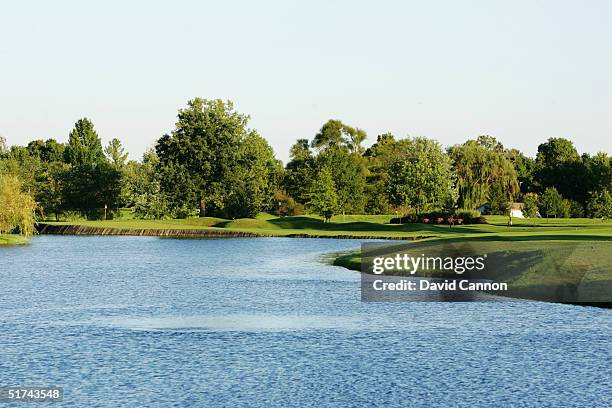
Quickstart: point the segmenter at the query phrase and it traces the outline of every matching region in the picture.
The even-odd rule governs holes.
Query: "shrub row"
[[[475,210],[470,210],[460,209],[453,213],[442,211],[434,211],[418,215],[414,214],[411,214],[401,217],[392,218],[389,223],[396,224],[415,223],[456,225],[469,224],[487,224],[486,218],[481,216],[480,212]]]

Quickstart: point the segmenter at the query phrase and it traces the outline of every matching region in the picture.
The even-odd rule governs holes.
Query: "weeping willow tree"
[[[452,158],[457,179],[456,184],[459,196],[458,202],[460,207],[470,209],[475,209],[487,203],[490,199],[491,187],[495,185],[499,186],[508,201],[513,201],[519,189],[519,185],[516,172],[512,163],[506,156],[502,145],[493,138],[488,136],[482,136],[475,140],[468,140],[465,144],[453,146],[449,150],[449,154]]]
[[[33,198],[22,190],[22,183],[15,175],[4,175],[0,174],[0,233],[9,233],[16,231],[23,235],[28,236],[32,235],[34,231],[34,211],[36,207],[36,203]]]

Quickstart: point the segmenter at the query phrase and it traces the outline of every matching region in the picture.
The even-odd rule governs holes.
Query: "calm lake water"
[[[521,301],[460,303],[360,303],[359,273],[322,263],[323,253],[359,248],[359,241],[322,239],[248,239],[176,240],[145,237],[89,237],[39,236],[28,246],[0,248],[0,385],[64,386],[64,406],[184,407],[355,406],[612,406],[612,310]]]

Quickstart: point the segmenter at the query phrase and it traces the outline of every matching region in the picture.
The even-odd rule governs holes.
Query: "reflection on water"
[[[211,316],[184,316],[134,319],[133,318],[109,319],[108,323],[121,327],[137,330],[162,330],[185,331],[199,330],[212,331],[277,331],[300,330],[322,330],[326,329],[343,330],[357,330],[362,327],[365,319],[361,317],[318,316],[282,315],[239,315]]]
[[[64,406],[164,406],[206,407],[223,406],[456,406],[606,406],[612,372],[612,317],[611,310],[534,302],[414,302],[408,303],[360,302],[360,274],[319,262],[323,253],[359,248],[359,242],[325,239],[257,239],[163,240],[150,237],[84,237],[40,236],[27,246],[0,249],[0,385],[55,385],[64,387]]]

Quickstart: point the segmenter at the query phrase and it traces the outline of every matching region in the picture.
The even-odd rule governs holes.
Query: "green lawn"
[[[469,277],[488,279],[509,284],[510,291],[499,294],[508,296],[556,302],[602,305],[610,306],[612,297],[612,222],[588,219],[566,219],[536,220],[514,219],[512,228],[507,226],[507,217],[492,216],[487,218],[490,224],[467,226],[438,234],[435,238],[404,244],[393,244],[393,248],[384,250],[390,255],[398,252],[416,256],[423,254],[430,256],[459,256],[487,254],[490,267],[483,276],[473,275]],[[357,271],[361,271],[362,253],[356,251],[337,255],[332,263]],[[418,271],[416,276],[434,276],[446,278],[458,278],[454,272],[438,272]],[[373,255],[365,254],[366,259]]]
[[[324,223],[322,219],[316,216],[276,217],[269,214],[261,214],[255,219],[247,219],[227,220],[209,217],[165,220],[148,220],[126,219],[103,221],[93,221],[81,220],[62,222],[47,222],[54,225],[80,225],[104,228],[133,229],[219,229],[230,231],[253,232],[267,235],[284,236],[294,234],[325,236],[343,235],[348,236],[362,236],[398,238],[429,237],[429,239],[444,239],[498,237],[509,240],[612,239],[612,221],[606,221],[587,219],[514,219],[512,228],[507,226],[507,217],[499,216],[487,217],[489,224],[456,226],[452,228],[443,225],[415,224],[393,225],[388,223],[393,216],[389,215],[341,215],[333,217],[331,223]]]
[[[416,242],[391,244],[387,247],[343,254],[336,257],[333,264],[354,270],[361,271],[362,256],[368,265],[374,257],[384,256],[389,257],[404,253],[412,257],[451,257],[482,256],[486,254],[486,270],[457,275],[453,270],[417,270],[415,276],[448,278],[452,279],[461,278],[485,279],[508,283],[509,290],[498,295],[556,302],[586,304],[611,307],[612,303],[612,239],[597,237],[587,240],[581,239],[575,240],[569,239],[557,240],[552,236],[545,240],[532,240],[527,236],[520,240],[510,240],[497,236],[445,240],[441,239]],[[388,271],[389,275],[406,275],[406,271]]]
[[[27,242],[27,239],[19,235],[9,234],[0,234],[0,245],[7,245],[22,244]]]

